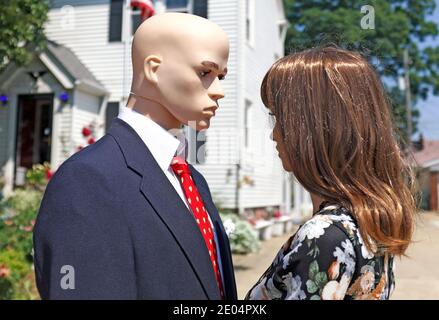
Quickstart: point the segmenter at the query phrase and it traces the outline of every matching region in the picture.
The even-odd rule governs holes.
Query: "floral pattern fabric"
[[[371,253],[365,246],[357,225],[349,211],[342,207],[335,205],[323,204],[318,212],[300,228],[282,247],[276,256],[272,264],[248,293],[245,299],[256,300],[266,300],[270,299],[279,300],[301,300],[305,299],[318,300],[365,299],[388,299],[394,287],[393,264],[393,256],[386,254],[382,254],[374,247]]]

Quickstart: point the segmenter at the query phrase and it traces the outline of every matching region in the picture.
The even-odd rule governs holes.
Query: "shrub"
[[[28,186],[28,187],[42,191],[44,190],[48,181],[52,176],[53,174],[50,168],[50,167],[49,163],[45,162],[44,164],[39,164],[33,165],[32,169],[26,172],[26,182]]]
[[[32,252],[32,233],[37,213],[42,197],[42,192],[34,189],[20,189],[15,191],[12,196],[5,200],[5,212],[0,218],[0,251],[6,247],[10,247],[23,252],[26,256],[30,256]]]
[[[254,229],[251,224],[237,214],[229,213],[220,213],[223,223],[229,238],[232,253],[237,254],[245,254],[258,251],[260,247],[260,241],[257,233]]]
[[[20,300],[37,298],[38,296],[35,286],[33,267],[23,251],[8,248],[0,252],[0,300],[7,299]]]
[[[26,174],[27,182],[25,189],[16,189],[12,195],[6,199],[0,200],[0,300],[5,299],[34,299],[38,298],[38,294],[35,285],[33,266],[33,244],[32,233],[34,224],[46,184],[51,175],[48,165],[36,165]]]

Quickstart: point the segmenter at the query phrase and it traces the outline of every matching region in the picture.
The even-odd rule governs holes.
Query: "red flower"
[[[1,266],[0,264],[0,278],[4,278],[10,275],[10,270],[6,265],[2,264]]]
[[[92,132],[90,129],[91,128],[85,127],[82,129],[82,134],[84,137],[88,137],[89,136],[93,133]]]
[[[53,176],[53,172],[50,170],[46,170],[46,179],[49,181]]]
[[[94,143],[96,142],[94,141],[96,141],[94,137],[90,137],[87,142],[88,142],[89,146],[90,145]]]
[[[5,220],[4,223],[6,226],[11,226],[13,223],[13,221],[11,220]]]
[[[33,226],[26,226],[22,228],[24,229],[23,230],[27,232],[31,232],[33,230]]]
[[[274,213],[274,217],[277,219],[278,219],[282,216],[281,215],[280,211],[275,211]]]

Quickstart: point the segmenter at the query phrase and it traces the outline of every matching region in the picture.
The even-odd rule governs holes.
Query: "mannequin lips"
[[[212,117],[215,116],[215,112],[217,108],[218,110],[218,106],[214,105],[216,106],[213,106],[209,107],[204,110],[204,113],[208,113],[211,114]]]

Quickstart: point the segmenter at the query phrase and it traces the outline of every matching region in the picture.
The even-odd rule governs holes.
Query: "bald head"
[[[186,124],[190,121],[197,121],[197,129],[208,128],[210,119],[218,106],[218,100],[225,97],[218,80],[222,80],[227,72],[227,64],[229,52],[229,42],[226,34],[219,26],[208,20],[194,15],[179,13],[164,13],[150,18],[141,24],[135,33],[132,46],[132,56],[133,76],[131,90],[134,94],[148,99],[163,107],[163,112],[168,112],[175,118],[178,123]],[[129,106],[135,103],[129,101]]]
[[[217,25],[206,19],[195,15],[180,13],[166,13],[154,16],[148,19],[140,25],[134,35],[132,46],[132,53],[133,63],[137,61],[139,57],[143,58],[149,55],[158,55],[164,58],[171,57],[177,53],[180,55],[190,55],[199,50],[208,49],[212,43],[212,39],[215,39],[214,43],[219,43],[228,48],[228,41],[226,33]]]

